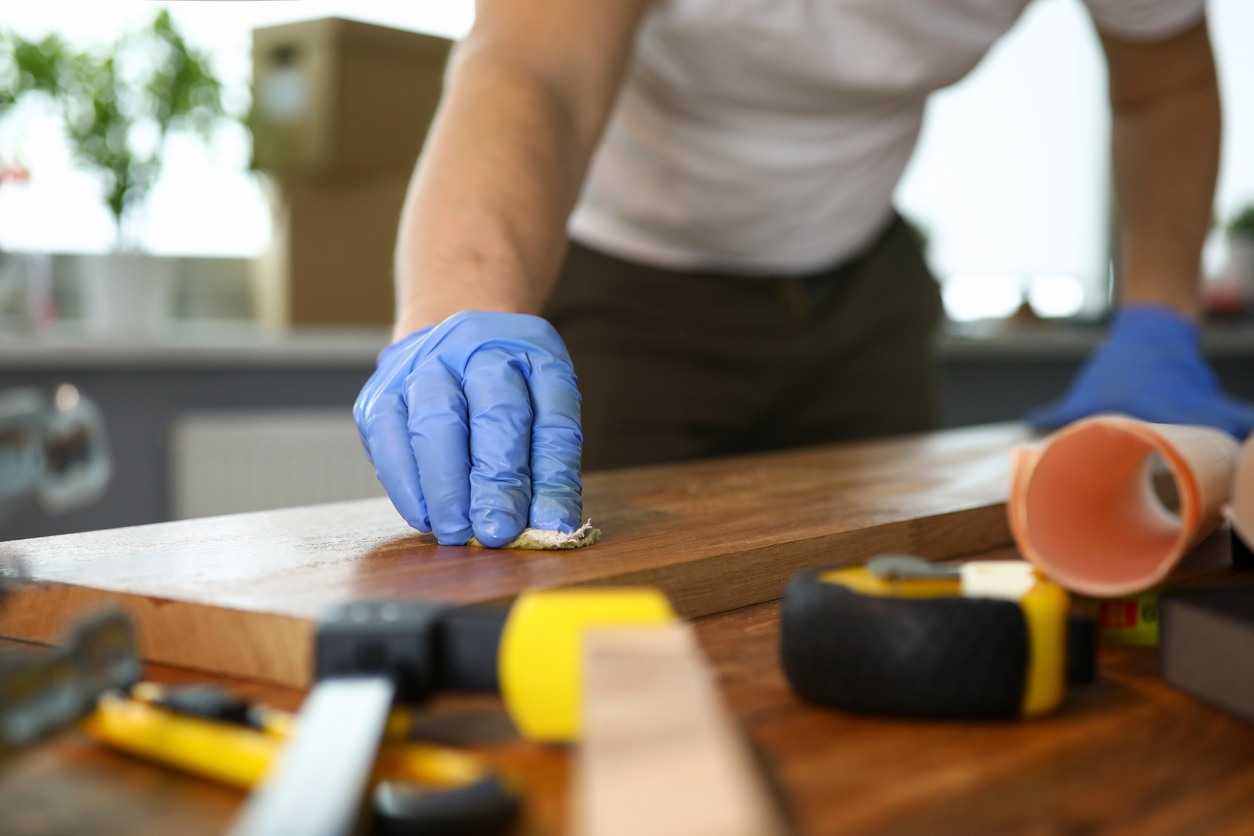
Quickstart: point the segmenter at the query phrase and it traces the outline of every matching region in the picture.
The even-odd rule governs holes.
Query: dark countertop
[[[383,327],[302,329],[282,333],[268,332],[250,323],[181,323],[161,334],[128,336],[98,336],[70,327],[29,334],[0,333],[0,370],[69,369],[128,369],[228,368],[373,367],[378,352],[389,343],[390,331]],[[1104,338],[1105,325],[1065,321],[1045,322],[986,321],[971,323],[949,323],[937,339],[941,362],[1079,361]],[[1254,320],[1216,322],[1206,327],[1205,352],[1211,360],[1254,359]]]
[[[942,361],[998,361],[1081,360],[1102,341],[1106,332],[1105,324],[1063,321],[1049,322],[984,321],[972,323],[949,323],[939,338],[939,351]],[[1207,357],[1212,360],[1254,359],[1254,321],[1250,320],[1210,322],[1205,329],[1204,350]]]
[[[334,328],[304,329],[281,333],[269,332],[247,322],[232,323],[181,323],[162,333],[149,335],[101,336],[68,327],[24,335],[0,333],[0,370],[13,371],[39,369],[148,369],[270,367],[373,367],[378,352],[389,343],[390,328]]]

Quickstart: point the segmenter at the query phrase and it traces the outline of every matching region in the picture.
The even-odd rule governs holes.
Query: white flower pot
[[[79,260],[79,276],[83,302],[85,324],[90,331],[103,335],[145,335],[159,331],[168,324],[170,317],[172,264],[169,259],[142,254],[83,255]]]

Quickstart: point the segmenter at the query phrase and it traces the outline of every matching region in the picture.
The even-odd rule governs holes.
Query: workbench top
[[[271,332],[247,322],[171,322],[165,329],[151,334],[98,336],[73,325],[25,334],[0,332],[0,371],[45,369],[72,372],[84,370],[197,369],[206,368],[373,368],[378,353],[390,342],[390,328],[302,328],[284,332]]]
[[[312,619],[328,603],[390,594],[462,602],[500,600],[532,586],[647,582],[661,586],[694,622],[728,706],[774,767],[807,836],[969,836],[973,834],[1083,834],[1095,836],[1254,832],[1254,728],[1169,688],[1158,678],[1154,650],[1104,650],[1099,683],[1073,690],[1059,713],[1038,720],[978,723],[906,721],[853,715],[802,704],[787,687],[778,663],[778,599],[790,574],[811,565],[858,562],[890,549],[936,557],[1012,557],[1004,507],[1009,450],[1030,436],[1013,423],[879,441],[603,473],[587,479],[587,510],[605,530],[605,541],[581,552],[519,553],[440,546],[406,528],[384,500],[197,520],[6,543],[4,556],[39,582],[11,594],[0,616],[0,635],[50,642],[83,610],[108,602],[126,607],[137,620],[150,678],[165,682],[217,681],[277,707],[295,708],[306,680]],[[18,755],[0,771],[0,834],[206,834],[223,832],[242,799],[237,793],[105,751],[73,732]],[[426,729],[496,729],[474,745],[526,787],[530,836],[561,836],[565,831],[567,751],[522,743],[503,729],[501,707],[493,698],[448,696],[435,703]],[[1204,544],[1181,571],[1236,573]]]
[[[1082,834],[1086,836],[1166,836],[1170,834],[1248,834],[1254,830],[1254,728],[1167,687],[1157,676],[1157,652],[1151,648],[1107,648],[1101,653],[1099,682],[1072,691],[1058,714],[1037,720],[993,722],[928,722],[865,717],[805,705],[790,692],[777,663],[778,604],[767,603],[697,620],[698,634],[730,708],[761,751],[792,804],[803,836],[944,836]],[[123,836],[205,835],[223,833],[242,800],[242,794],[104,750],[73,732],[21,754],[0,774],[0,832],[4,836]],[[560,836],[565,833],[568,751],[522,743],[507,733],[475,744],[493,763],[519,777],[527,792],[527,836]],[[435,705],[426,726],[457,741],[455,730],[474,725],[502,728],[500,706],[492,698],[450,698]],[[300,692],[219,679],[247,696],[285,709],[297,706]],[[148,677],[165,682],[204,681],[206,677],[169,667],[149,666]]]

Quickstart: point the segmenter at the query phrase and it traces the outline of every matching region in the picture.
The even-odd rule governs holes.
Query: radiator
[[[340,410],[292,410],[288,411],[187,413],[176,418],[171,427],[170,505],[174,518],[181,519],[374,497],[385,495],[364,453],[351,414]]]

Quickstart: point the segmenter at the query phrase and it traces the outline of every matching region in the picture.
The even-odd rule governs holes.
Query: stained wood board
[[[407,527],[385,499],[227,516],[0,543],[6,573],[21,571],[36,582],[11,595],[0,615],[0,636],[53,642],[69,618],[105,603],[122,606],[134,616],[147,660],[301,688],[310,680],[309,646],[313,620],[329,606],[354,599],[393,597],[472,603],[510,599],[526,588],[592,584],[652,584],[664,589],[683,616],[697,617],[779,598],[789,576],[810,566],[856,562],[885,551],[905,551],[936,559],[978,553],[1006,545],[1011,539],[1005,518],[1010,447],[1028,437],[1019,424],[1000,424],[900,438],[591,474],[585,478],[585,512],[604,533],[601,543],[578,551],[530,552],[444,547]]]

